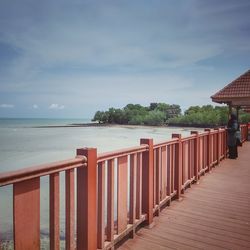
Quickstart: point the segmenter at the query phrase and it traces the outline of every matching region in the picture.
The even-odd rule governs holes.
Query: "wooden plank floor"
[[[118,248],[121,250],[141,250],[176,249],[207,249],[211,250],[222,249],[231,249],[235,250],[244,249],[250,249],[250,142],[246,142],[239,150],[239,158],[235,160],[226,159],[221,162],[220,166],[216,166],[211,172],[202,177],[199,184],[192,185],[192,188],[186,190],[181,201],[173,201],[170,206],[162,211],[160,217],[155,217],[155,226],[150,229],[143,228],[138,231],[134,239],[127,240],[123,245]]]

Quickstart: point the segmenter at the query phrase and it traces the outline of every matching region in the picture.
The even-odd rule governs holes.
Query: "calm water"
[[[191,129],[179,128],[134,127],[121,127],[117,126],[111,127],[85,127],[35,128],[36,126],[55,125],[65,125],[75,123],[80,123],[89,122],[89,119],[75,120],[71,120],[33,119],[0,119],[0,173],[13,170],[20,169],[26,167],[75,157],[76,148],[85,147],[96,147],[100,153],[116,149],[139,145],[140,138],[153,138],[155,143],[165,140],[170,139],[172,133],[180,133],[184,136],[189,135]],[[0,190],[0,229],[3,238],[11,237],[12,225],[12,187],[2,187]],[[41,180],[41,231],[45,233],[48,231],[48,224],[49,220],[48,215],[48,178],[44,176]],[[61,211],[61,216],[62,232],[64,227],[64,198],[61,194],[61,200],[62,204]],[[64,194],[64,177],[62,174],[61,179],[61,184],[62,194]]]

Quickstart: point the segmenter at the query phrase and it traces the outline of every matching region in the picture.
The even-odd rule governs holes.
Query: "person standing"
[[[230,118],[228,122],[227,128],[228,138],[227,142],[229,150],[229,158],[232,159],[236,159],[238,157],[237,142],[236,133],[238,129],[238,125],[237,118],[235,114],[231,114]]]

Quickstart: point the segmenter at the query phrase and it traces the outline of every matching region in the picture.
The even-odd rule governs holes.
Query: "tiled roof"
[[[211,97],[212,99],[229,98],[244,98],[249,97],[250,99],[250,70],[247,71],[247,72],[243,74],[239,77],[230,83]]]

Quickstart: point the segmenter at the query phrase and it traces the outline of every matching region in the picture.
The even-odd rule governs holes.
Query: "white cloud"
[[[39,69],[51,68],[63,65],[79,66],[102,67],[112,66],[119,67],[129,67],[135,69],[170,68],[188,65],[222,54],[227,47],[231,51],[248,44],[248,35],[236,36],[232,35],[234,30],[240,30],[241,25],[246,25],[246,20],[234,15],[228,20],[227,12],[222,14],[215,12],[217,5],[211,7],[210,12],[205,16],[198,14],[205,8],[196,1],[191,1],[191,5],[183,3],[182,9],[174,5],[154,3],[156,11],[149,11],[151,6],[140,6],[140,4],[119,4],[112,1],[108,4],[100,4],[72,5],[70,9],[67,4],[61,6],[62,10],[58,13],[52,10],[58,6],[44,2],[50,6],[50,11],[46,11],[43,22],[34,22],[31,10],[27,7],[16,17],[8,21],[9,27],[3,28],[3,38],[14,47],[20,48],[23,56],[11,67],[13,71],[29,72],[28,76],[39,73]],[[180,15],[174,15],[175,8],[179,9]],[[225,29],[225,27],[230,20],[230,28]],[[33,24],[28,26],[27,22]],[[117,24],[113,21],[117,19]],[[212,13],[215,17],[211,18]]]
[[[58,11],[58,0],[52,1],[46,0],[35,3],[25,0],[21,2],[16,0],[10,1],[0,1],[0,15],[3,20],[0,24],[1,35],[0,39],[11,53],[6,62],[0,64],[0,99],[4,102],[11,102],[20,103],[17,108],[28,107],[42,111],[44,106],[51,110],[66,110],[56,114],[68,114],[87,112],[91,109],[109,106],[123,106],[129,102],[147,104],[152,101],[161,101],[169,103],[177,103],[185,106],[197,104],[199,97],[200,103],[210,101],[210,96],[218,89],[222,88],[232,76],[237,75],[248,61],[247,57],[250,51],[249,14],[250,0],[221,0],[201,1],[197,0],[183,1],[137,1],[86,1],[79,0],[68,2],[63,0]],[[231,72],[229,67],[234,61],[236,68]],[[200,96],[203,89],[205,94]],[[7,96],[10,92],[12,96]]]
[[[241,3],[230,3],[224,4],[227,0],[218,6],[225,11],[218,13],[217,4],[201,4],[198,0],[194,0],[189,3],[180,3],[181,7],[177,4],[160,3],[157,0],[152,11],[150,4],[142,7],[140,3],[118,3],[114,0],[104,4],[95,1],[86,3],[62,4],[60,12],[53,11],[58,5],[47,0],[35,7],[39,9],[38,16],[41,10],[46,10],[40,22],[34,17],[35,13],[29,5],[25,5],[15,17],[6,17],[8,21],[2,32],[3,40],[14,48],[18,48],[22,52],[7,71],[8,77],[15,76],[19,83],[21,78],[25,82],[42,72],[48,70],[52,71],[56,69],[61,74],[60,68],[64,67],[68,70],[77,67],[84,69],[88,67],[93,68],[111,67],[114,71],[118,69],[141,70],[163,69],[176,68],[188,65],[197,64],[202,61],[225,53],[225,48],[229,51],[239,50],[241,48],[250,49],[248,41],[249,35],[245,30],[249,24],[248,15],[239,18],[235,10],[231,16],[230,8],[243,8]],[[240,35],[235,36],[234,33],[241,31]],[[174,14],[177,8],[179,15]],[[20,5],[18,0],[15,5]]]
[[[65,106],[63,105],[55,104],[51,104],[49,107],[49,109],[57,110],[61,110],[65,108]]]
[[[14,108],[14,105],[12,104],[0,104],[0,108]]]

